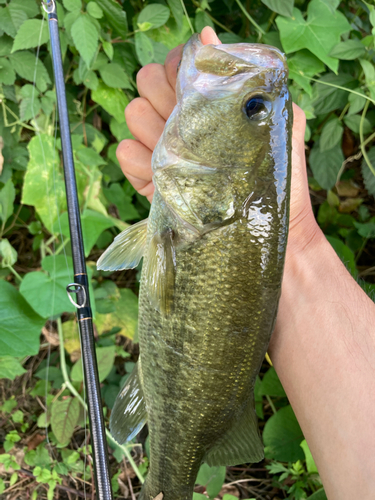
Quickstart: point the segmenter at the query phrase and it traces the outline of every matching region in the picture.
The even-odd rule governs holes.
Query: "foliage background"
[[[350,271],[370,297],[375,289],[374,245],[375,233],[375,132],[375,77],[374,56],[375,12],[373,4],[357,0],[201,0],[159,0],[145,3],[140,0],[61,0],[57,6],[86,253],[90,275],[102,393],[106,416],[137,358],[137,299],[139,270],[112,274],[95,271],[95,261],[117,233],[129,225],[148,216],[149,205],[123,177],[114,153],[120,140],[132,137],[125,122],[123,108],[136,96],[135,75],[140,67],[151,62],[163,63],[168,50],[187,40],[192,30],[200,31],[206,24],[214,27],[223,43],[258,42],[277,46],[288,54],[292,98],[305,111],[308,121],[306,140],[310,192],[315,215],[325,234]],[[34,0],[0,0],[0,374],[1,406],[0,494],[5,498],[80,498],[92,492],[92,471],[89,440],[82,400],[84,396],[77,325],[64,288],[73,279],[48,28],[40,4]],[[266,448],[266,461],[227,469],[201,467],[194,500],[209,498],[310,498],[316,500],[325,498],[315,464],[274,369],[265,363],[256,387],[256,404]],[[109,441],[115,497],[134,498],[147,471],[147,441],[145,431],[127,447],[120,447]]]

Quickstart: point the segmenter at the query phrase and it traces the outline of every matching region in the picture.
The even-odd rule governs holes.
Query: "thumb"
[[[211,44],[216,45],[221,44],[221,42],[212,28],[208,26],[207,26],[202,30],[201,35],[201,41],[203,45]]]

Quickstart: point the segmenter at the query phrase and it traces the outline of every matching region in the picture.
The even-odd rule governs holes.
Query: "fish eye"
[[[254,120],[259,120],[263,119],[267,117],[271,108],[271,103],[261,95],[254,95],[249,98],[245,103],[244,110],[249,119]]]

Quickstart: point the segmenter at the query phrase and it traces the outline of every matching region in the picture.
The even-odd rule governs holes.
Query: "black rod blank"
[[[100,392],[97,363],[94,342],[92,319],[87,277],[78,198],[71,141],[62,61],[57,18],[56,5],[54,0],[42,1],[43,8],[48,14],[48,20],[59,117],[65,181],[74,271],[74,283],[68,285],[67,290],[70,299],[77,308],[77,317],[79,326],[85,382],[88,404],[88,411],[92,445],[92,449],[97,498],[101,500],[113,500],[109,471],[108,456]]]

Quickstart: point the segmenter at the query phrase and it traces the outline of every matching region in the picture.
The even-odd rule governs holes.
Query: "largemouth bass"
[[[148,420],[150,444],[150,467],[140,498],[150,500],[162,493],[164,500],[191,500],[198,470],[203,460],[210,465],[232,465],[260,461],[264,455],[254,407],[254,385],[274,327],[280,293],[288,229],[292,112],[287,83],[287,69],[284,55],[276,48],[260,44],[203,45],[195,34],[185,46],[177,80],[177,104],[169,119],[153,154],[152,164],[155,192],[148,220],[137,223],[119,235],[98,262],[98,269],[109,270],[134,268],[144,257],[139,300],[139,325],[140,357],[137,365],[118,397],[112,412],[110,425],[113,436],[121,443],[135,436]]]

